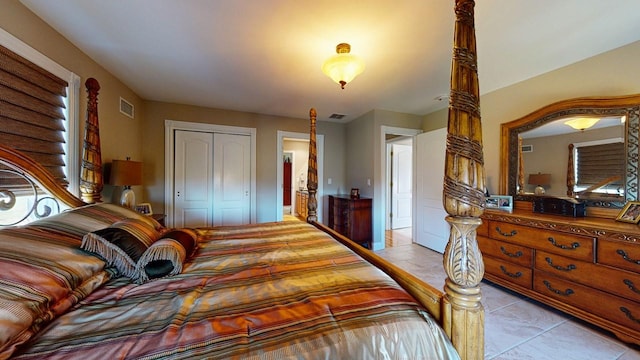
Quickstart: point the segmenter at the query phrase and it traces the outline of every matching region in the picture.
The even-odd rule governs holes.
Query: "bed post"
[[[444,289],[445,293],[443,307],[443,326],[462,359],[484,359],[484,310],[481,301],[480,283],[484,274],[484,265],[476,238],[476,228],[483,222],[480,218],[484,209],[485,176],[484,172],[477,69],[476,44],[474,25],[474,0],[455,0],[455,18],[454,45],[451,72],[451,88],[448,115],[448,127],[443,198],[443,204],[448,214],[446,218],[450,225],[450,236],[444,254],[443,264],[447,275]]]
[[[316,194],[318,185],[317,168],[316,130],[316,118],[317,114],[315,108],[311,108],[309,112],[310,120],[310,140],[309,144],[308,167],[307,179],[308,201],[307,205],[308,211],[307,222],[313,222],[317,221],[317,203]]]
[[[92,203],[101,202],[101,192],[103,188],[103,179],[98,116],[97,97],[100,86],[97,80],[93,78],[88,78],[85,83],[88,95],[87,110],[85,126],[85,132],[83,144],[83,156],[81,166],[81,171],[80,188],[83,201],[87,203]]]

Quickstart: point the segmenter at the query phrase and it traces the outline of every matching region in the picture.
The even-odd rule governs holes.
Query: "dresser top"
[[[353,198],[348,194],[338,194],[334,195],[329,195],[329,196],[340,199],[359,200],[369,200],[372,198],[362,197],[362,196],[358,198]]]
[[[482,216],[483,220],[494,220],[527,226],[581,235],[640,243],[640,227],[636,224],[620,222],[613,219],[609,219],[593,217],[580,217],[576,218],[567,216],[544,214],[536,213],[524,210],[515,209],[511,212],[496,210],[485,210]]]

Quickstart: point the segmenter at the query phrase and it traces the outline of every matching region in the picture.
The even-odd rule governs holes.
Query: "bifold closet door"
[[[224,225],[237,225],[250,223],[251,204],[250,169],[251,156],[250,151],[250,136],[243,135],[178,130],[175,132],[174,175],[174,227],[200,227]]]

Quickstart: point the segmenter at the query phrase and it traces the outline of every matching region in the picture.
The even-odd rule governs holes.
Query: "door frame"
[[[282,205],[283,199],[283,169],[282,162],[284,139],[288,138],[305,140],[309,141],[310,137],[309,133],[290,132],[278,130],[277,133],[276,180],[276,221],[282,221],[283,219]],[[316,195],[317,201],[317,214],[318,222],[321,223],[323,218],[323,211],[324,207],[323,200],[323,180],[324,146],[324,134],[316,134],[317,165],[318,187]]]
[[[256,128],[239,127],[213,124],[180,121],[167,119],[164,123],[165,128],[165,210],[167,226],[172,227],[174,224],[173,214],[174,202],[173,198],[174,190],[174,144],[175,130],[192,131],[214,133],[220,133],[250,136],[250,152],[251,156],[250,165],[251,176],[250,215],[250,222],[254,224],[257,220],[256,198],[256,136],[257,132]]]
[[[415,162],[413,160],[415,149],[413,142],[415,141],[415,136],[401,136],[397,138],[386,141],[386,159],[387,163],[386,176],[386,183],[387,189],[385,201],[385,230],[392,230],[393,220],[391,216],[393,207],[392,200],[392,191],[391,186],[393,178],[392,172],[394,163],[392,156],[393,145],[399,143],[408,142],[411,144],[399,144],[402,145],[411,146],[412,158],[411,170],[412,184],[411,188],[412,194],[412,212],[411,216],[412,220],[411,223],[413,224],[414,209],[413,208],[413,196],[415,188],[413,184],[415,177],[413,174]]]

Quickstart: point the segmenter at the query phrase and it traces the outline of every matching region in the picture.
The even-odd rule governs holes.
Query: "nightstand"
[[[157,214],[155,213],[150,216],[159,223],[161,224],[159,225],[165,226],[165,219],[166,215],[164,214]]]

